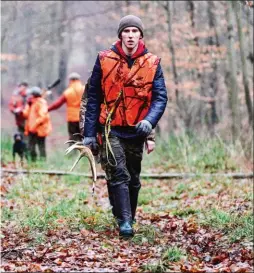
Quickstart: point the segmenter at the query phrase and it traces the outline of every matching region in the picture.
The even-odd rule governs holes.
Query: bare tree
[[[214,11],[215,7],[213,1],[208,1],[207,3],[207,7],[208,21],[209,29],[213,29],[215,32],[215,37],[209,36],[207,40],[208,44],[208,45],[212,46],[215,45],[218,47],[220,46],[217,29],[216,26],[216,21]],[[208,74],[209,88],[209,95],[210,97],[215,98],[217,94],[218,90],[218,68],[217,59],[214,59],[212,63],[212,67],[213,71],[212,72]],[[214,99],[214,100],[210,102],[210,115],[208,118],[208,128],[210,128],[212,135],[214,132],[214,127],[217,122],[218,122],[218,118],[216,108],[216,100]]]
[[[172,27],[171,14],[170,1],[165,1],[167,2],[163,4],[164,10],[165,8],[167,18],[168,34],[168,47],[171,55],[172,63],[172,69],[175,87],[175,91],[176,101],[177,104],[180,108],[179,92],[178,87],[179,79],[177,71],[176,64],[175,50],[172,38]]]
[[[195,30],[195,6],[194,1],[188,0],[190,1],[186,1],[187,7],[187,11],[189,12],[191,24],[192,29]],[[195,45],[197,45],[198,47],[199,41],[198,43],[198,38],[196,35],[194,38]]]
[[[238,9],[238,3],[234,1],[232,1],[232,6],[235,14],[237,25],[237,29],[238,37],[240,44],[240,52],[242,68],[242,75],[244,88],[245,94],[245,98],[247,109],[249,120],[249,124],[252,124],[253,114],[252,102],[251,100],[249,87],[248,78],[247,66],[246,61],[245,50],[244,35],[242,29],[242,24],[241,15]]]
[[[231,126],[232,132],[233,142],[235,142],[239,135],[239,123],[238,100],[238,86],[237,81],[236,60],[236,56],[234,46],[234,33],[235,33],[233,25],[233,20],[232,1],[228,1],[227,4],[227,9],[226,13],[228,26],[227,28],[228,32],[228,65],[229,63],[226,82],[228,87],[229,95],[229,104],[231,112],[232,119],[232,123]]]
[[[58,91],[59,93],[63,91],[66,87],[66,83],[67,69],[69,55],[68,46],[68,25],[67,12],[68,2],[66,1],[61,1],[59,2],[58,2],[60,6],[59,14],[60,20],[61,18],[60,25],[58,31],[59,54],[59,65],[58,72],[60,80],[61,78],[61,83],[59,84]]]

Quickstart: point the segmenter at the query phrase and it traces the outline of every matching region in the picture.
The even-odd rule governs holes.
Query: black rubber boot
[[[109,185],[109,183],[107,183],[108,193],[109,200],[110,204],[112,207],[112,213],[115,218],[117,218],[117,216],[115,211],[114,198],[113,193]]]
[[[130,203],[129,190],[127,185],[125,184],[121,184],[111,188],[111,190],[110,190],[112,195],[114,207],[113,209],[114,213],[118,220],[118,223],[121,222],[129,221],[129,223],[132,219],[131,207]]]
[[[129,189],[130,193],[130,201],[131,207],[132,219],[131,223],[132,225],[136,223],[135,217],[138,201],[138,197],[140,188],[131,188]]]
[[[134,232],[132,228],[132,226],[130,222],[131,221],[124,221],[119,224],[119,236],[123,238],[127,238],[126,239],[134,236]]]

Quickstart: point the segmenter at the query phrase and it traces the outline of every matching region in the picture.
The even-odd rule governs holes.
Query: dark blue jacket
[[[97,57],[93,70],[90,81],[90,85],[87,91],[87,98],[88,100],[86,113],[85,117],[84,134],[85,137],[93,137],[97,135],[95,134],[103,129],[99,122],[100,106],[103,101],[103,94],[101,85],[102,71],[99,56]],[[144,119],[149,121],[154,129],[163,114],[165,110],[167,102],[167,92],[161,65],[159,64],[153,81],[152,92],[151,104],[148,113]],[[111,127],[111,133],[119,137],[126,138],[137,138],[141,137],[136,133],[135,127],[122,127]],[[130,57],[128,59],[128,63],[129,69],[135,61]],[[117,50],[114,44],[110,49],[120,55]],[[146,48],[142,55],[146,54],[148,52]]]

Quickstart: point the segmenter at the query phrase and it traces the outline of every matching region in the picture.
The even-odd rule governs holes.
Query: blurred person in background
[[[95,154],[94,148],[98,146],[98,135],[102,134],[101,157],[101,164],[106,174],[109,198],[113,214],[119,224],[119,236],[127,238],[134,235],[133,226],[135,219],[139,191],[141,187],[140,179],[141,165],[145,141],[157,124],[165,110],[167,101],[167,92],[160,62],[160,58],[148,52],[143,40],[143,24],[140,18],[133,15],[127,15],[121,19],[118,28],[118,36],[119,40],[114,43],[110,49],[99,52],[93,70],[90,81],[90,85],[87,91],[87,103],[84,126],[84,145],[90,147]]]
[[[59,98],[48,107],[48,110],[51,111],[55,110],[62,106],[62,105],[66,103],[67,109],[67,113],[66,117],[68,125],[68,129],[69,137],[70,140],[75,140],[79,141],[80,139],[79,117],[81,98],[84,92],[85,87],[81,81],[80,79],[80,75],[78,73],[74,72],[69,75],[69,85],[68,87]],[[76,134],[78,135],[73,135]]]
[[[28,95],[28,83],[24,81],[19,84],[17,89],[15,90],[14,90],[9,103],[9,110],[15,115],[15,119],[17,127],[18,132],[22,134],[24,138],[25,123],[25,119],[22,113],[26,104],[26,100]]]
[[[40,159],[45,160],[46,158],[46,138],[50,133],[52,131],[52,127],[50,118],[48,110],[48,105],[46,99],[42,98],[43,90],[36,86],[30,89],[29,92],[30,96],[28,102],[25,107],[23,111],[23,116],[27,119],[26,126],[25,134],[28,135],[28,143],[30,156],[32,161],[34,162],[37,160],[37,156],[36,147],[38,146],[40,157]]]

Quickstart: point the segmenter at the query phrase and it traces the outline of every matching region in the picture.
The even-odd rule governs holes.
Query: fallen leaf
[[[85,237],[89,236],[90,232],[87,230],[86,229],[82,229],[80,232],[83,237]]]

